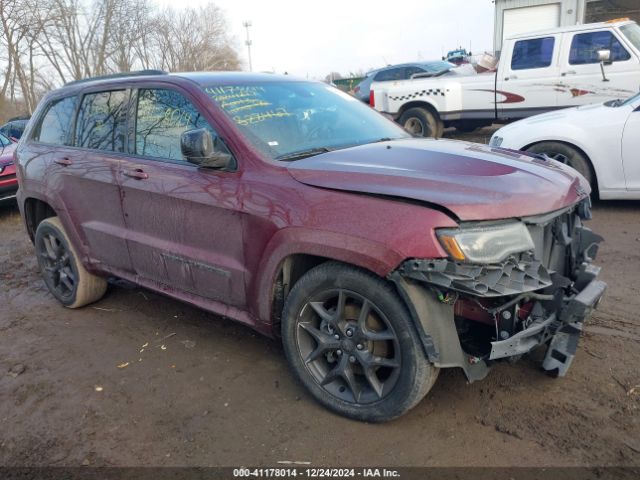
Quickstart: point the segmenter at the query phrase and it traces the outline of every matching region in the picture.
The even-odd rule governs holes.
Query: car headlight
[[[489,145],[495,147],[500,147],[503,141],[503,137],[497,136],[498,135],[493,135],[491,138]]]
[[[522,222],[514,222],[506,224],[454,229],[443,229],[436,231],[439,241],[452,258],[459,261],[484,264],[501,262],[511,254],[534,250],[534,244],[528,230]]]

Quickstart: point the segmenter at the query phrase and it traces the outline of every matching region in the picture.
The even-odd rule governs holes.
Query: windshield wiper
[[[276,157],[276,160],[283,161],[292,161],[297,160],[332,151],[332,150],[326,147],[318,147],[299,151],[283,155]]]

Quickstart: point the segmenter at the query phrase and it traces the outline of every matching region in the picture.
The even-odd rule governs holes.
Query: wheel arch
[[[30,196],[25,199],[22,206],[23,216],[28,234],[33,244],[35,237],[35,231],[40,223],[47,218],[57,216],[55,209],[47,202],[38,198]]]
[[[316,266],[329,261],[335,261],[362,269],[384,278],[403,261],[402,255],[388,247],[367,239],[340,234],[324,235],[315,231],[297,228],[282,230],[276,234],[265,250],[261,264],[250,291],[255,292],[249,296],[256,299],[254,307],[260,321],[265,323],[275,336],[279,319],[288,290],[307,272]],[[318,234],[323,237],[318,240]]]
[[[438,110],[435,104],[423,99],[424,100],[419,100],[408,102],[402,105],[398,111],[395,116],[396,120],[400,118],[403,113],[412,108],[424,108],[428,110],[435,115],[437,121],[442,122],[442,120]]]
[[[570,141],[558,139],[540,139],[542,140],[531,141],[526,145],[519,149],[522,150],[527,150],[532,147],[544,143],[559,143],[576,150],[585,158],[592,173],[595,185],[593,185],[594,193],[597,197],[599,189],[598,173],[590,156],[585,149],[574,141]]]

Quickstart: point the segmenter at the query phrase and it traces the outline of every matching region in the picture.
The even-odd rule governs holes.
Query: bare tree
[[[87,77],[109,73],[156,68],[174,71],[197,70],[239,70],[240,62],[229,38],[226,21],[220,9],[213,4],[198,8],[154,10],[148,0],[0,0],[0,116],[6,109],[7,104],[23,103],[26,111],[31,113],[44,92],[62,83]]]
[[[239,69],[240,63],[237,53],[232,48],[228,37],[226,21],[220,9],[212,3],[198,9],[190,8],[179,11],[168,9],[158,16],[155,30],[160,67],[167,70],[176,71],[234,70]]]

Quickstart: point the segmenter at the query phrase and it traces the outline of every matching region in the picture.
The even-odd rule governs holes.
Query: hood
[[[559,121],[564,122],[577,120],[583,117],[586,118],[591,118],[598,115],[598,111],[613,111],[612,107],[609,107],[602,103],[597,103],[595,104],[590,104],[574,107],[566,108],[537,115],[526,118],[512,124],[504,127],[500,130],[507,130],[514,125],[534,125],[554,121]]]
[[[363,145],[318,155],[294,162],[288,166],[289,173],[299,182],[316,187],[405,198],[438,205],[450,211],[460,220],[490,220],[529,216],[550,212],[570,205],[587,196],[590,189],[586,181],[573,170],[555,161],[547,161],[518,152],[472,143],[449,140],[419,139],[408,139]]]

